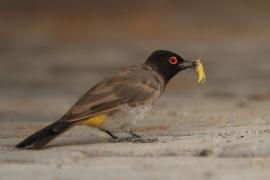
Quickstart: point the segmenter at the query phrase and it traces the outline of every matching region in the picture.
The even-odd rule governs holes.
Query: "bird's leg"
[[[128,132],[131,136],[133,138],[143,138],[139,135],[137,135],[137,134],[130,130],[128,130]]]
[[[130,130],[126,131],[132,136],[126,140],[129,142],[138,143],[152,143],[158,141],[158,139],[156,138],[151,138],[143,137],[139,135],[138,135],[132,131]]]
[[[107,141],[113,143],[121,142],[125,142],[140,143],[152,143],[158,141],[158,139],[156,138],[150,138],[142,137],[133,132],[134,131],[128,130],[127,132],[132,136],[130,137],[126,137],[120,138],[117,136],[116,136],[109,131],[104,129],[100,129],[102,128],[99,129],[111,136],[111,137],[112,138]]]
[[[123,142],[127,142],[130,140],[127,140],[131,137],[120,138],[117,136],[116,136],[109,131],[101,128],[99,129],[106,133],[110,136],[112,136],[110,137],[112,138],[107,141],[111,143]]]
[[[104,129],[100,129],[102,128],[99,129],[106,133],[110,136],[111,136],[112,139],[116,139],[116,140],[120,138],[116,136],[109,131]]]

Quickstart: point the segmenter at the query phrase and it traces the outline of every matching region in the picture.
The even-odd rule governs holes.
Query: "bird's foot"
[[[123,142],[141,143],[153,143],[158,141],[158,139],[156,138],[139,137],[138,137],[128,137],[124,138],[113,138],[108,140],[108,142],[112,143]]]
[[[114,143],[123,142],[122,139],[118,138],[112,138],[108,139],[109,144],[110,143]]]
[[[130,130],[127,132],[132,136],[128,137],[124,137],[122,138],[118,137],[107,131],[104,132],[107,132],[112,138],[107,141],[111,143],[124,142],[141,143],[151,143],[156,142],[159,140],[156,138],[151,138],[143,137],[137,134]]]
[[[156,138],[142,137],[130,137],[128,142],[137,143],[153,143],[158,141],[158,139]]]

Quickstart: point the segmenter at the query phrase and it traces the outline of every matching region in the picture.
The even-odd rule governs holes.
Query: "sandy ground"
[[[46,149],[37,151],[31,150],[18,150],[12,147],[24,137],[47,124],[51,120],[45,121],[37,121],[33,118],[46,119],[56,116],[48,113],[56,113],[70,103],[64,103],[64,98],[54,107],[47,107],[48,112],[32,112],[26,116],[32,119],[24,120],[16,120],[21,115],[7,115],[10,119],[1,123],[0,144],[0,179],[30,179],[34,178],[43,179],[170,179],[238,179],[269,179],[270,175],[270,124],[269,101],[244,100],[240,98],[230,97],[204,97],[200,95],[188,94],[178,96],[173,91],[162,97],[158,108],[152,111],[143,123],[133,128],[139,133],[146,136],[159,138],[158,142],[148,144],[126,143],[107,143],[108,137],[103,133],[88,127],[76,127],[51,143]],[[38,109],[48,105],[52,99],[45,98],[35,102],[26,102],[25,106],[32,104]]]

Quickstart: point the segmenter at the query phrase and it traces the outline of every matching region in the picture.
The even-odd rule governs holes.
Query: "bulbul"
[[[59,120],[38,131],[21,142],[15,147],[26,149],[30,148],[35,149],[40,149],[56,137],[71,128],[77,125],[87,125],[98,128],[111,136],[113,142],[124,141],[132,141],[147,142],[149,139],[140,136],[130,130],[130,126],[143,119],[145,113],[149,111],[152,107],[156,105],[160,96],[164,91],[167,84],[177,73],[183,70],[194,67],[196,63],[195,61],[185,60],[180,56],[173,52],[165,50],[157,50],[150,55],[144,64],[136,67],[130,67],[108,76],[95,85],[78,100]],[[129,137],[125,138],[118,137],[115,133],[124,132],[129,133]]]

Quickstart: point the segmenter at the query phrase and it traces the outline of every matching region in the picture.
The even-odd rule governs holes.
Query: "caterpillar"
[[[203,66],[201,62],[201,61],[200,57],[197,61],[196,59],[195,72],[197,76],[197,82],[202,84],[205,83],[206,79],[206,76],[205,75]]]

